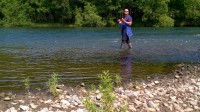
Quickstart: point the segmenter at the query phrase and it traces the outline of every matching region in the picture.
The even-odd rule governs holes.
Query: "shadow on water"
[[[132,70],[132,57],[130,49],[125,49],[120,52],[121,67],[121,75],[124,80],[131,78]]]

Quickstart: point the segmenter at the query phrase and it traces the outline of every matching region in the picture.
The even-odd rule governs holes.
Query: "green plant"
[[[113,105],[115,100],[114,91],[114,84],[112,80],[113,79],[109,73],[109,71],[104,71],[97,77],[100,79],[100,83],[97,87],[97,89],[101,92],[99,93],[103,96],[101,96],[101,103],[98,107],[92,99],[88,98],[87,97],[84,101],[84,104],[87,110],[91,111],[92,112],[112,112],[116,110],[117,109],[114,109]],[[115,79],[115,83],[117,84],[121,82],[121,77],[117,74],[114,79]],[[123,105],[124,106],[120,107],[120,110],[126,110],[125,106]],[[95,88],[94,86],[93,89]]]
[[[29,93],[30,83],[30,78],[28,77],[23,80],[25,88],[26,88],[28,93]]]
[[[121,83],[122,78],[121,77],[119,74],[116,74],[115,77],[115,82],[117,86]]]
[[[55,73],[54,72],[48,82],[49,90],[54,96],[58,96],[59,94],[59,92],[57,90],[58,82],[59,78],[58,80],[58,74]]]
[[[154,26],[161,27],[173,27],[174,25],[174,19],[173,19],[166,15],[161,15],[159,18],[159,22]]]

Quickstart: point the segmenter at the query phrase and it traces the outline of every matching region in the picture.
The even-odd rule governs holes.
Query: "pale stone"
[[[5,112],[17,112],[17,111],[14,107],[10,107],[12,108],[6,110]],[[3,111],[2,110],[2,112],[3,112]]]
[[[156,108],[156,106],[154,102],[152,101],[148,101],[148,103],[147,104],[149,108]]]
[[[126,99],[127,99],[129,98],[125,95],[121,95],[121,98]]]
[[[171,101],[175,102],[176,100],[176,96],[170,96]]]
[[[100,95],[102,94],[98,94],[96,97],[97,100],[100,100],[102,96]]]
[[[20,109],[24,111],[28,111],[29,110],[29,106],[24,105],[20,105]]]
[[[26,102],[23,100],[18,100],[18,102],[23,104],[24,103]]]
[[[64,105],[70,106],[68,105],[70,105],[69,101],[63,99],[62,101],[61,99],[61,103]]]
[[[47,108],[43,108],[43,109],[38,112],[49,112],[49,109]]]
[[[183,112],[183,108],[182,110],[181,106],[178,106],[180,105],[173,103],[175,104],[173,104],[175,109],[179,111]]]
[[[54,108],[60,108],[58,109],[63,108],[58,104],[55,104],[53,105],[50,106]]]
[[[46,104],[48,104],[52,102],[52,100],[48,100],[43,102]]]
[[[10,97],[6,97],[5,96],[4,101],[10,101],[12,99]]]
[[[84,109],[79,109],[75,112],[85,112]]]
[[[137,100],[135,100],[134,103],[138,106],[142,104],[143,103]]]
[[[136,112],[136,110],[134,106],[135,105],[129,105],[129,110],[131,110],[131,112]]]
[[[183,112],[191,112],[195,110],[191,108],[187,108],[183,110],[185,111]]]
[[[154,81],[155,84],[159,84],[159,81]]]
[[[37,105],[36,105],[32,103],[31,102],[30,107],[34,109],[37,108]]]
[[[149,112],[156,112],[156,109],[154,108],[146,108],[146,111]]]

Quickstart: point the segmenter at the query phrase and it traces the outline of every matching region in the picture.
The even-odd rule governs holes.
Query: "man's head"
[[[126,7],[124,10],[124,14],[127,15],[129,15],[129,11]]]

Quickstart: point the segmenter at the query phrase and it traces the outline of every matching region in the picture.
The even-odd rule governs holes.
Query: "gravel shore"
[[[180,64],[174,72],[170,74],[166,75],[162,75],[151,77],[141,80],[130,82],[127,83],[115,88],[114,95],[116,99],[113,105],[117,110],[122,104],[127,106],[127,112],[200,112],[200,64],[196,64],[190,65]],[[37,111],[38,112],[51,112],[49,111],[56,112],[86,112],[85,106],[83,104],[82,100],[90,96],[98,105],[101,100],[101,93],[97,90],[92,92],[86,88],[84,84],[79,85],[81,86],[75,87],[69,87],[62,85],[57,89],[60,93],[59,97],[54,97],[47,92],[41,92],[25,94],[4,93],[0,93],[0,112],[16,112],[20,111],[33,112]]]

